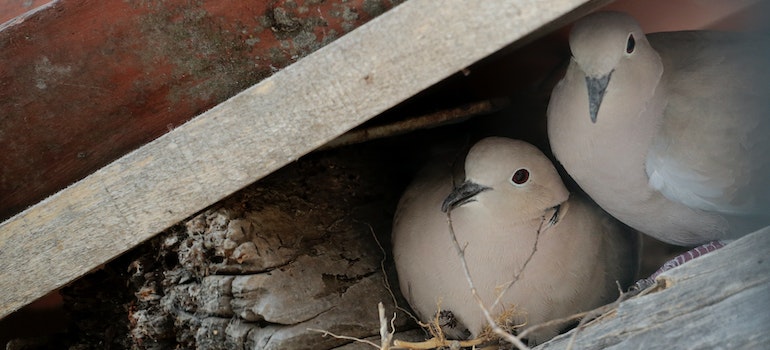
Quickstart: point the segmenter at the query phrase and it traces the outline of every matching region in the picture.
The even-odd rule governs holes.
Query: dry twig
[[[493,309],[497,306],[504,295],[510,287],[518,281],[522,273],[530,262],[537,250],[540,235],[544,228],[543,224],[545,224],[547,220],[545,214],[541,219],[541,223],[536,233],[536,237],[534,245],[532,250],[519,271],[515,275],[513,279],[507,283],[506,283],[504,288],[498,295],[491,307]],[[451,225],[451,217],[450,219],[450,227]],[[452,236],[454,233],[452,230]]]
[[[617,309],[620,303],[636,295],[637,294],[624,293],[622,288],[616,280],[616,282],[619,292],[619,296],[615,301],[611,303],[586,312],[586,314],[575,328],[566,349],[571,350],[573,346],[578,333],[592,320],[601,318],[612,310]]]
[[[407,315],[417,323],[420,324],[419,319],[406,309],[400,306],[394,293],[391,285],[388,278],[386,270],[385,265],[387,258],[387,254],[384,248],[375,233],[372,226],[368,223],[363,223],[368,226],[371,234],[375,242],[380,250],[382,254],[382,258],[380,261],[380,265],[381,271],[383,275],[383,282],[392,300],[393,304],[397,310],[401,311]]]
[[[326,144],[318,148],[316,151],[326,150],[387,137],[391,137],[408,133],[413,131],[437,127],[466,120],[473,116],[492,113],[501,109],[510,102],[506,99],[498,99],[480,101],[457,107],[439,111],[385,125],[375,126],[364,129],[356,129],[348,132],[330,141]]]
[[[456,249],[457,253],[460,258],[461,265],[467,281],[470,287],[472,295],[478,304],[492,331],[503,339],[507,341],[522,350],[527,350],[530,348],[524,344],[521,339],[503,330],[495,321],[479,295],[472,279],[465,257],[465,248],[462,248],[457,240],[453,227],[451,215],[451,210],[447,211],[447,216],[450,235]]]
[[[435,349],[444,347],[452,349],[456,348],[475,347],[483,343],[483,339],[476,339],[463,341],[440,339],[434,337],[425,341],[419,342],[412,342],[397,340],[394,341],[394,347],[403,349],[422,350]]]
[[[311,328],[307,328],[307,330],[320,333],[324,336],[331,336],[338,339],[351,340],[353,341],[370,345],[375,348],[381,350],[387,350],[391,349],[391,345],[395,331],[394,323],[396,316],[395,312],[390,322],[385,316],[385,308],[381,301],[378,305],[378,311],[380,322],[380,327],[379,331],[381,340],[381,344],[379,345],[371,341],[366,340],[353,337],[335,334],[329,331]],[[390,329],[389,331],[388,324],[390,324]]]
[[[388,350],[392,341],[395,330],[394,323],[396,316],[395,312],[393,317],[390,321],[390,332],[388,329],[388,321],[385,315],[385,310],[382,302],[378,302],[378,312],[380,320],[380,331],[381,343],[380,350]]]
[[[341,335],[338,335],[328,331],[324,330],[317,329],[311,328],[307,328],[307,330],[320,333],[325,337],[326,336],[331,336],[338,339],[352,340],[353,341],[370,345],[377,349],[380,349],[380,346],[370,341],[353,337]]]

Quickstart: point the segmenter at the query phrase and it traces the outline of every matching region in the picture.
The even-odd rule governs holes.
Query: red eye
[[[522,168],[522,169],[517,170],[513,175],[511,179],[512,182],[516,184],[520,185],[528,181],[530,175],[528,170]]]

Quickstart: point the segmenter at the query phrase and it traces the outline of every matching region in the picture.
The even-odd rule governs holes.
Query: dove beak
[[[588,92],[590,116],[592,123],[596,123],[598,112],[600,107],[612,74],[614,70],[607,74],[596,78],[586,76],[585,78]]]
[[[484,191],[493,189],[490,187],[484,186],[471,181],[466,181],[459,186],[454,188],[442,203],[442,211],[447,212],[466,203],[473,201],[475,196]]]

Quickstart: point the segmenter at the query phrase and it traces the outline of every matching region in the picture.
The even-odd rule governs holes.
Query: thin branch
[[[390,336],[391,340],[392,340],[395,334],[395,329],[396,331],[395,325],[395,321],[397,316],[395,312],[394,311],[393,316],[390,321],[390,329],[391,327]]]
[[[419,324],[420,320],[409,311],[403,307],[399,306],[397,299],[393,291],[387,275],[385,264],[387,260],[387,253],[379,240],[372,227],[369,223],[360,222],[367,225],[374,240],[380,250],[382,254],[382,258],[380,261],[380,265],[381,271],[383,275],[383,282],[385,287],[389,294],[396,309],[401,311],[407,315]]]
[[[307,328],[308,331],[319,332],[317,333],[322,333],[322,336],[331,336],[338,339],[351,340],[353,341],[370,345],[377,349],[380,349],[380,346],[370,341],[353,337],[341,335],[337,335],[331,332],[323,330],[311,328]]]
[[[364,129],[358,129],[350,131],[330,141],[326,144],[318,148],[317,151],[326,150],[382,138],[395,136],[418,130],[432,128],[454,123],[458,123],[477,115],[489,114],[499,110],[508,105],[509,101],[504,99],[494,99],[481,101],[412,118],[385,125],[375,126]]]
[[[531,333],[544,328],[562,324],[580,319],[587,315],[588,315],[597,310],[604,307],[605,306],[592,310],[578,313],[565,317],[544,322],[530,327],[524,330],[518,335],[520,338],[524,338]]]
[[[411,342],[399,340],[394,341],[394,348],[417,349],[423,349],[452,348],[458,347],[465,348],[471,348],[479,345],[483,343],[483,339],[476,339],[464,341],[450,340],[435,338],[436,337],[420,342]]]
[[[325,330],[310,328],[306,329],[310,331],[322,333],[323,336],[331,336],[338,339],[351,340],[353,341],[370,345],[379,350],[387,350],[392,349],[391,342],[392,344],[395,331],[394,323],[397,315],[394,313],[393,318],[389,321],[385,316],[385,309],[383,303],[379,301],[378,306],[378,310],[380,327],[379,329],[381,344],[378,345],[370,341],[349,336],[339,335],[333,333]],[[390,324],[390,329],[389,331],[388,324]]]
[[[498,305],[504,295],[510,288],[514,284],[518,281],[521,275],[527,266],[530,262],[537,250],[540,235],[543,229],[543,225],[546,221],[546,217],[544,214],[541,219],[541,223],[538,228],[536,232],[536,236],[534,245],[532,250],[522,266],[515,275],[513,279],[506,284],[505,288],[502,292],[498,293],[498,295],[491,307],[493,309]]]
[[[441,328],[440,318],[441,310],[441,299],[439,298],[436,309],[438,310],[434,315],[433,321],[427,324],[419,323],[423,328],[427,328],[432,338],[439,342],[443,344],[446,341],[445,336]]]
[[[484,316],[491,328],[493,332],[505,340],[522,350],[529,350],[529,348],[518,338],[500,328],[492,317],[489,311],[485,306],[483,301],[480,297],[474,284],[465,258],[465,249],[461,247],[454,232],[451,214],[451,210],[447,211],[447,216],[449,231],[452,241],[459,257],[467,281],[470,287],[473,296],[482,311]]]
[[[523,338],[532,333],[542,328],[549,327],[562,324],[580,319],[581,320],[572,335],[567,347],[567,349],[571,349],[576,336],[581,329],[590,321],[600,318],[612,310],[616,309],[620,303],[628,299],[631,295],[628,293],[623,293],[622,289],[618,298],[614,302],[596,308],[591,310],[578,313],[565,317],[538,324],[528,328],[520,333],[518,337]],[[617,288],[621,289],[619,284]]]
[[[578,334],[590,321],[601,318],[610,311],[618,308],[619,304],[628,299],[635,296],[635,294],[625,293],[617,280],[616,284],[618,288],[619,294],[618,298],[614,302],[597,308],[586,313],[587,315],[583,318],[581,320],[571,336],[568,344],[565,350],[571,350]]]
[[[381,343],[380,350],[388,350],[390,346],[393,336],[394,328],[392,332],[388,330],[388,320],[385,316],[385,310],[382,302],[378,302],[378,312],[380,320],[380,331]],[[393,318],[395,320],[395,312]]]

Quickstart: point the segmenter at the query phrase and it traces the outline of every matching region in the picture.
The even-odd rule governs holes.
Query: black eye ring
[[[635,39],[633,34],[629,34],[627,41],[626,52],[628,54],[630,54],[634,52],[635,46]]]
[[[525,183],[529,180],[530,174],[528,170],[523,168],[519,169],[513,174],[511,178],[511,182],[516,185],[521,185]]]

